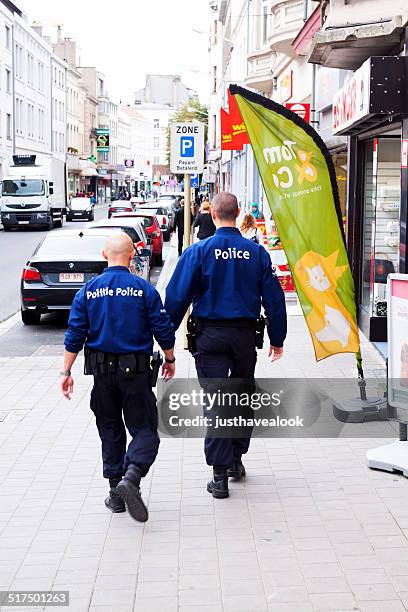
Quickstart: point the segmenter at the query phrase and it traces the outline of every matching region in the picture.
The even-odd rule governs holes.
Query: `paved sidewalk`
[[[70,611],[117,612],[257,612],[304,612],[325,610],[398,611],[408,609],[408,482],[403,478],[366,469],[365,450],[384,442],[378,439],[255,439],[245,462],[248,474],[244,483],[232,483],[229,500],[215,500],[204,490],[209,471],[203,460],[202,440],[163,439],[156,464],[143,484],[143,495],[149,505],[150,519],[144,526],[136,523],[126,514],[112,515],[102,504],[108,488],[101,474],[100,447],[93,416],[88,406],[91,379],[81,375],[82,358],[75,367],[75,394],[70,404],[61,398],[57,383],[61,360],[57,346],[28,357],[0,358],[0,413],[8,414],[0,424],[0,589],[65,589],[70,591]],[[315,364],[303,317],[292,307],[285,358],[271,367],[263,353],[259,360],[258,373],[286,377],[355,377],[354,357],[340,356]],[[364,341],[363,350],[367,375],[378,376],[385,368],[377,352]],[[177,376],[196,376],[191,357],[182,348],[183,338],[178,335]],[[160,282],[162,288],[171,269],[170,259]],[[0,324],[0,335],[12,323]]]

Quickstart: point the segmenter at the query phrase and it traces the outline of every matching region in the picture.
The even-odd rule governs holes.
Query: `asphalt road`
[[[8,232],[0,231],[0,322],[5,320],[15,313],[20,310],[20,281],[22,270],[28,259],[31,255],[37,245],[48,232],[44,230],[36,230],[21,229]],[[95,221],[107,217],[107,205],[97,205],[95,209]],[[73,221],[71,222],[64,222],[63,229],[74,228],[81,228],[87,223],[83,221]],[[161,268],[154,267],[151,272],[151,281],[154,285],[157,281]],[[61,231],[60,229],[55,229],[51,232],[56,232]],[[165,243],[165,254],[167,247],[168,243]],[[42,316],[42,320],[50,318]]]

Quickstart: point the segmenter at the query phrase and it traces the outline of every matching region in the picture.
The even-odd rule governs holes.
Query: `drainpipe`
[[[248,59],[250,47],[249,39],[250,31],[250,10],[251,0],[247,0],[247,20],[246,51],[247,55],[246,60],[246,68],[247,78],[249,75],[249,59]],[[245,164],[244,168],[245,176],[244,204],[245,211],[247,209],[248,199],[248,152],[249,144],[244,145],[245,155]]]
[[[304,8],[303,21],[306,22],[308,18],[308,0],[304,0]]]
[[[14,29],[14,22],[11,27],[12,51],[12,99],[13,97],[12,104],[12,139],[13,137],[12,147],[13,155],[17,154],[16,153],[16,107],[15,84],[15,52]]]

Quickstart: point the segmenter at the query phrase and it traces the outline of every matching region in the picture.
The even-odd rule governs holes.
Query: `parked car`
[[[133,206],[131,202],[124,200],[117,200],[112,202],[111,202],[108,209],[108,218],[110,218],[114,213],[119,212],[133,212]]]
[[[137,209],[137,212],[149,212],[155,214],[158,220],[163,237],[164,241],[169,241],[170,239],[172,228],[172,224],[174,227],[174,215],[169,207],[151,203],[151,205],[145,205]]]
[[[131,237],[137,251],[136,257],[138,255],[137,264],[139,269],[134,271],[148,281],[150,278],[150,263],[152,256],[150,246],[152,241],[148,236],[143,225],[142,220],[134,221],[130,223],[118,221],[113,217],[109,219],[104,219],[87,224],[86,229],[99,229],[112,228],[124,231]],[[140,270],[140,266],[142,266],[142,270]]]
[[[156,206],[162,207],[167,209],[169,218],[170,230],[174,232],[175,219],[176,211],[179,206],[178,199],[166,197],[160,199]]]
[[[152,253],[154,264],[160,266],[163,262],[163,237],[158,220],[154,212],[147,212],[146,210],[138,212],[136,208],[136,211],[132,213],[115,213],[111,219],[118,219],[122,223],[126,221],[130,223],[141,220],[148,237],[151,238],[152,244],[151,242]]]
[[[22,271],[21,284],[21,315],[23,323],[27,325],[39,324],[42,314],[53,311],[69,311],[76,293],[85,283],[103,272],[108,262],[103,258],[102,253],[109,235],[122,230],[114,227],[106,227],[101,229],[65,230],[48,234],[38,245]],[[149,261],[149,252],[140,245],[134,259],[131,263],[130,269],[134,274],[146,277],[145,260]]]
[[[68,203],[66,211],[66,221],[81,220],[85,220],[92,221],[94,218],[94,207],[91,203],[89,198],[85,197],[73,197]]]

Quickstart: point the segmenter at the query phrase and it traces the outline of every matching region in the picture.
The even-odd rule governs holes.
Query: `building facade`
[[[331,139],[342,139],[346,141],[347,160],[347,245],[356,289],[359,323],[365,334],[374,342],[384,342],[387,338],[386,286],[388,274],[392,272],[408,273],[407,247],[408,199],[408,172],[404,148],[408,133],[408,109],[404,93],[406,80],[408,8],[405,1],[397,0],[391,3],[366,0],[348,2],[346,6],[338,0],[333,0],[321,6],[320,29],[313,35],[308,61],[315,63],[318,71],[331,85],[331,115],[327,130]]]
[[[14,116],[13,101],[13,89],[14,85],[13,72],[13,13],[0,2],[0,47],[1,51],[0,56],[0,181],[9,162],[13,153],[14,132],[13,125]]]
[[[30,27],[19,14],[14,13],[13,34],[14,45],[13,50],[13,82],[14,86],[13,131],[13,152],[17,154],[35,154],[41,156],[50,156],[54,148],[58,150],[65,139],[65,130],[63,121],[54,117],[53,101],[56,97],[59,103],[63,101],[63,89],[52,82],[52,70],[56,68],[51,47],[34,28]],[[65,78],[65,74],[63,66],[59,66],[60,86]],[[58,143],[53,138],[53,128],[61,135]],[[64,112],[59,107],[57,112]]]

